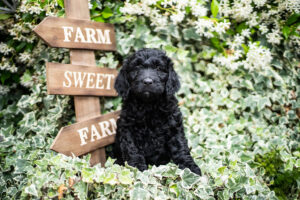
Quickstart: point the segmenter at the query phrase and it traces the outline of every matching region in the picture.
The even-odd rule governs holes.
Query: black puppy
[[[114,154],[117,159],[115,163],[124,165],[125,161],[130,165],[136,167],[142,171],[147,169],[148,164],[153,165],[160,165],[168,163],[172,159],[181,169],[188,168],[195,173],[201,175],[201,171],[191,157],[185,136],[181,113],[177,105],[178,101],[174,95],[180,88],[180,83],[177,75],[173,68],[173,62],[161,51],[153,49],[143,49],[138,51],[126,59],[115,83],[115,89],[122,98],[123,102],[121,114],[117,122],[117,130],[114,148]]]

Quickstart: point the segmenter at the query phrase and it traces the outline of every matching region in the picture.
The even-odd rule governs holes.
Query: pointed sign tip
[[[53,141],[53,142],[50,147],[50,149],[55,151],[58,152],[56,149],[56,143],[59,138],[58,136],[59,136],[65,127],[62,127],[58,133],[56,137]]]

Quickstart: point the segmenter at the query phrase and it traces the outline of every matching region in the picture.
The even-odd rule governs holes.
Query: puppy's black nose
[[[144,79],[143,83],[146,85],[149,85],[153,83],[153,80],[151,78],[148,78]]]

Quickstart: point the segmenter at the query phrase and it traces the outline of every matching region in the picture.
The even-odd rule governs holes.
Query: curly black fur
[[[192,158],[185,138],[181,112],[177,106],[178,102],[174,94],[180,89],[180,83],[177,75],[173,68],[173,62],[161,51],[153,49],[143,49],[138,51],[126,59],[115,83],[115,89],[122,98],[123,103],[120,117],[117,122],[117,130],[114,148],[114,154],[117,159],[115,163],[124,165],[127,160],[129,165],[136,167],[142,171],[147,169],[148,164],[153,165],[158,165],[167,164],[171,160],[182,169],[188,168],[195,173],[201,175],[201,171]]]

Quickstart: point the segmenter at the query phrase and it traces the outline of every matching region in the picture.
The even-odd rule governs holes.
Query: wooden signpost
[[[105,96],[117,96],[116,90],[115,92],[114,87],[114,83],[118,72],[114,69],[94,67],[76,65],[53,63],[46,63],[47,79],[47,88],[48,94],[54,94],[77,95]]]
[[[86,49],[103,50],[116,50],[116,43],[114,30],[114,26],[111,24],[94,22],[90,21],[90,17],[88,5],[88,0],[64,0],[65,12],[67,18],[62,18],[48,17],[39,24],[33,31],[46,42],[49,46],[71,48],[70,53],[71,64],[67,64],[47,63],[47,86],[49,94],[82,95],[80,96],[74,96],[76,119],[78,123],[62,128],[52,144],[51,149],[69,156],[74,155],[78,156],[91,152],[90,164],[94,165],[100,162],[103,167],[106,159],[104,146],[113,143],[116,126],[116,120],[119,114],[118,111],[101,116],[99,97],[94,96],[117,96],[113,88],[113,83],[117,74],[115,70],[96,67],[94,51]]]

